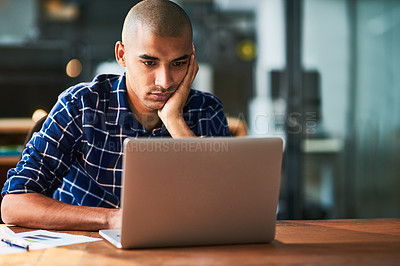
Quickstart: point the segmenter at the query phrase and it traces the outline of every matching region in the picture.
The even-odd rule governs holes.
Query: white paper
[[[8,254],[21,252],[25,252],[25,250],[20,248],[15,247],[11,247],[5,243],[4,243],[0,241],[0,255],[3,254]],[[0,239],[4,238],[9,239],[15,238],[15,233],[7,227],[5,226],[0,226]]]
[[[0,237],[5,234],[8,238],[13,237],[20,239],[24,241],[29,245],[29,250],[35,250],[47,248],[52,247],[62,246],[81,243],[97,241],[102,240],[101,238],[97,238],[89,237],[81,235],[76,235],[64,233],[60,233],[43,230],[39,230],[27,232],[19,233],[16,234],[8,228],[4,226],[0,226]],[[19,252],[27,252],[24,249],[16,247],[11,247],[4,243],[0,241],[0,254],[7,254]]]

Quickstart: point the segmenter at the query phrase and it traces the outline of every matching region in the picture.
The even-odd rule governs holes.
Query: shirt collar
[[[125,74],[120,76],[117,80],[110,81],[111,88],[110,89],[109,102],[107,110],[106,119],[106,124],[113,125],[117,125],[122,123],[126,123],[128,117],[132,117],[133,116],[130,108],[127,95],[126,83],[126,79]]]
[[[128,135],[135,134],[141,132],[140,134],[145,134],[147,131],[143,126],[134,116],[130,107],[128,97],[126,85],[126,74],[122,74],[118,79],[110,81],[110,87],[109,104],[107,109],[106,120],[105,124],[122,127],[124,133],[127,133]]]

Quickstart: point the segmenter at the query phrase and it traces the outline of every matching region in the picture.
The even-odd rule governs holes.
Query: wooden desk
[[[276,229],[276,240],[269,244],[219,246],[134,250],[119,250],[104,240],[102,241],[67,246],[0,256],[0,265],[111,265],[115,266],[126,265],[256,265],[279,264],[325,264],[336,265],[341,264],[376,265],[400,265],[400,219],[371,219],[369,220],[282,221],[278,221]],[[88,232],[66,231],[70,233],[98,237],[98,232]],[[10,227],[16,232],[27,231],[23,228]]]

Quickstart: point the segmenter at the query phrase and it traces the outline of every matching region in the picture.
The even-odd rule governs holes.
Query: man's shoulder
[[[186,106],[191,109],[198,108],[203,108],[210,107],[210,106],[222,108],[222,103],[220,99],[216,96],[210,93],[192,89],[189,94]]]
[[[67,100],[79,100],[83,98],[98,97],[107,97],[112,90],[114,85],[122,76],[111,74],[100,74],[95,77],[91,82],[82,82],[71,87],[70,87],[60,94],[60,98],[63,98]]]

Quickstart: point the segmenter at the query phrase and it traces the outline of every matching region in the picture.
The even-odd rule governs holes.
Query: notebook
[[[117,247],[126,249],[135,248],[179,247],[186,246],[267,243],[274,239],[280,183],[283,148],[282,138],[230,138],[216,137],[214,138],[166,139],[141,139],[127,138],[124,143],[122,205],[122,222],[121,229],[99,231],[100,235]]]

